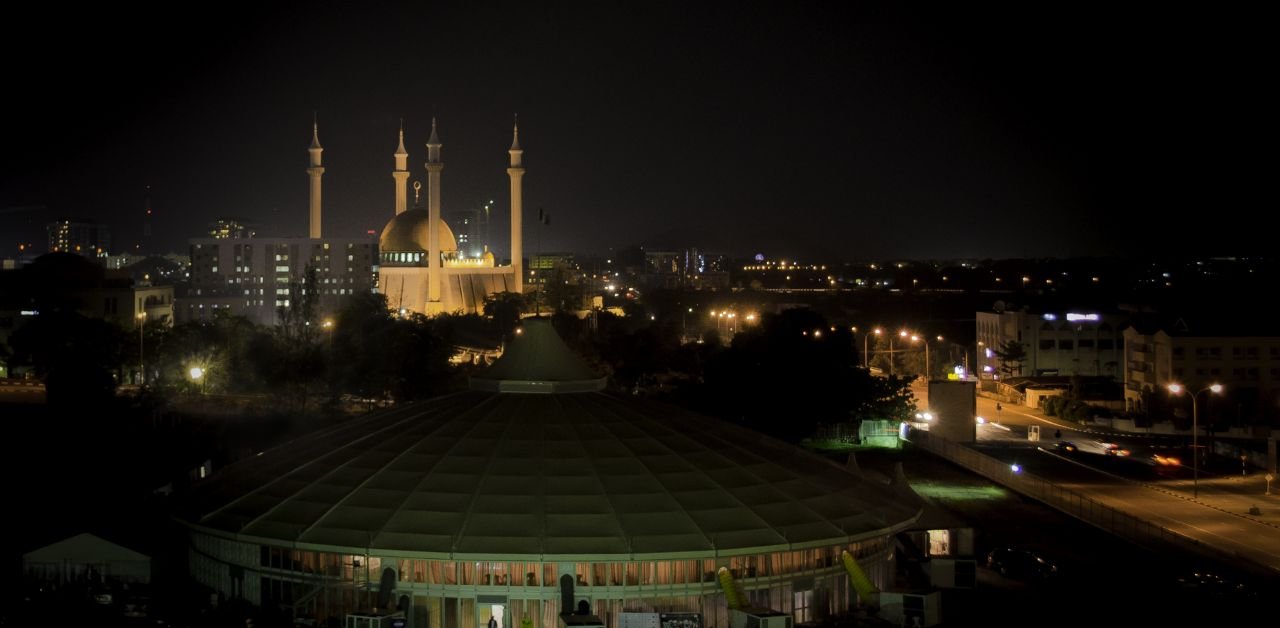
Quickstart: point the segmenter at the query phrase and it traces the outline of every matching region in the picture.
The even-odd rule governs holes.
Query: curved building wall
[[[839,559],[841,550],[849,550],[881,589],[889,580],[888,557],[892,547],[888,534],[852,543],[797,550],[748,553],[730,557],[613,561],[556,562],[420,559],[392,555],[315,552],[236,541],[195,528],[191,536],[190,567],[193,578],[227,598],[239,598],[259,606],[293,606],[299,617],[329,618],[372,609],[377,603],[379,583],[389,568],[398,582],[392,599],[406,602],[411,627],[483,628],[496,605],[501,607],[503,628],[517,628],[526,615],[534,628],[558,628],[561,576],[570,575],[575,579],[575,600],[585,600],[609,628],[619,628],[621,612],[700,612],[705,628],[729,628],[726,600],[714,575],[720,566],[729,568],[753,605],[794,614],[797,622],[815,620],[850,609],[856,598]]]

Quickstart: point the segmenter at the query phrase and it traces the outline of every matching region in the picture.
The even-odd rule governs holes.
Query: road
[[[0,403],[43,403],[45,399],[45,389],[43,383],[34,380],[12,379],[0,379]]]
[[[1272,482],[1273,492],[1268,494],[1264,474],[1256,471],[1243,475],[1212,464],[1200,470],[1198,482],[1187,464],[1166,465],[1155,462],[1154,455],[1190,460],[1189,448],[1185,448],[1187,437],[1138,435],[1093,428],[1043,415],[1028,408],[1005,404],[997,411],[995,401],[981,397],[977,400],[978,416],[988,420],[978,426],[976,449],[1011,464],[1017,463],[1024,470],[1107,505],[1280,572],[1280,486],[1280,482]],[[921,384],[913,389],[920,408],[928,408],[928,393]],[[1105,455],[1108,442],[1131,451],[1128,457]],[[1076,451],[1066,452],[1054,447],[1060,439],[1077,445]],[[1040,426],[1041,441],[1029,440],[1030,426]],[[1060,431],[1061,439],[1056,438],[1052,431]]]

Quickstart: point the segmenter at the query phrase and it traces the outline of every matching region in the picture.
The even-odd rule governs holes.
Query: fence
[[[1169,550],[1186,552],[1253,568],[1274,577],[1274,572],[1245,556],[1208,545],[1194,539],[1096,501],[1086,496],[1024,471],[1015,472],[1009,464],[958,443],[950,441],[924,431],[912,431],[908,439],[911,443],[1030,498],[1037,500],[1066,514],[1138,545],[1157,552]]]

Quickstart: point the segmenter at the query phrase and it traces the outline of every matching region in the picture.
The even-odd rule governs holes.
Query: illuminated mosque
[[[457,312],[482,313],[485,297],[501,292],[522,293],[522,179],[524,171],[517,127],[513,127],[513,140],[508,152],[511,207],[511,265],[497,267],[493,254],[486,249],[482,256],[469,258],[459,251],[453,232],[441,216],[441,173],[445,165],[441,160],[441,143],[434,118],[431,133],[427,143],[427,207],[407,208],[408,160],[402,129],[395,157],[395,215],[382,230],[379,243],[380,255],[379,288],[387,297],[389,308],[402,313],[436,314]]]

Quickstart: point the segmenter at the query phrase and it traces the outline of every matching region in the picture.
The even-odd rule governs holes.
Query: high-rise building
[[[279,309],[295,306],[303,295],[309,269],[315,269],[320,312],[334,312],[343,296],[370,292],[376,287],[375,244],[372,237],[340,238],[321,238],[320,179],[324,171],[321,160],[322,150],[316,124],[313,128],[313,140],[308,150],[310,192],[308,237],[258,238],[241,222],[231,219],[216,220],[210,237],[190,239],[189,283],[186,293],[179,298],[175,308],[175,316],[180,321],[205,319],[223,311],[244,316],[259,324],[272,324],[277,321]]]
[[[105,257],[109,252],[111,244],[110,231],[107,226],[91,222],[68,219],[62,219],[47,224],[48,244],[49,252],[68,252],[92,258]]]
[[[233,218],[219,218],[210,224],[209,236],[216,239],[239,239],[252,238],[256,236],[256,231],[249,226],[246,222]]]

